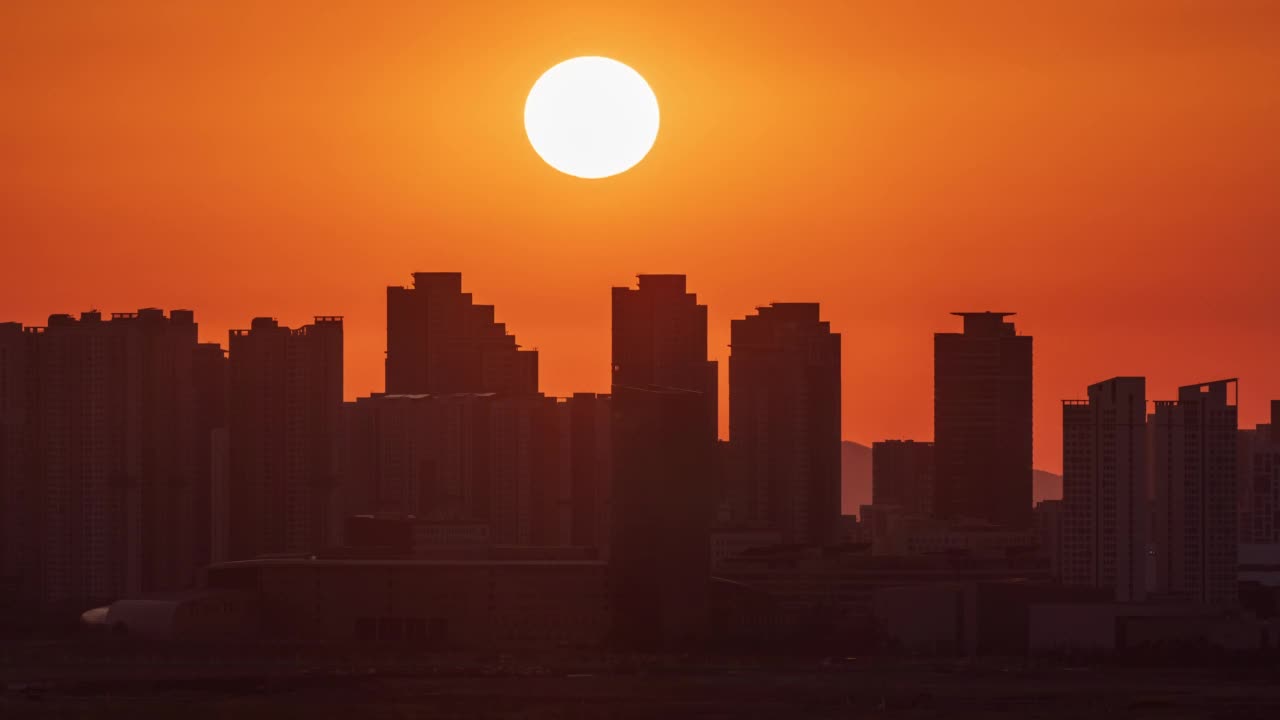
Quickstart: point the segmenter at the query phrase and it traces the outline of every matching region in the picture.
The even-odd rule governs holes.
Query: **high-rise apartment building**
[[[1154,498],[1155,592],[1212,607],[1230,607],[1237,601],[1237,486],[1238,422],[1235,378],[1181,387],[1177,401],[1157,401],[1148,422],[1151,473]]]
[[[716,363],[707,360],[707,311],[686,288],[684,275],[640,275],[638,288],[613,288],[612,403],[613,496],[611,574],[614,588],[615,640],[624,646],[676,646],[693,640],[707,628],[709,600],[709,546],[716,425]]]
[[[430,522],[457,522],[488,523],[490,512],[490,420],[492,395],[463,393],[450,395],[375,395],[344,404],[341,448],[344,507],[345,515],[378,514],[415,517]]]
[[[1280,543],[1280,400],[1272,400],[1270,407],[1270,424],[1258,424],[1254,430],[1240,430],[1238,495],[1239,503],[1239,539],[1241,543],[1268,544]]]
[[[343,395],[343,323],[341,317],[316,317],[313,324],[294,329],[279,325],[274,318],[255,318],[249,329],[230,331],[228,360],[229,416],[228,556],[235,560],[268,553],[311,551],[337,542],[341,521],[337,492],[336,446]]]
[[[567,544],[567,477],[561,473],[562,429],[555,399],[536,394],[498,395],[490,400],[489,439],[490,514],[491,536],[497,545],[550,545]]]
[[[195,467],[193,487],[197,503],[202,509],[193,518],[195,564],[199,567],[227,559],[228,525],[228,366],[226,352],[218,343],[202,343],[196,349],[193,361],[194,400],[196,407],[196,421],[197,451],[191,459]]]
[[[611,414],[611,399],[608,394],[576,393],[560,405],[561,412],[567,416],[567,442],[564,471],[569,485],[569,545],[600,548],[606,555],[610,542],[610,526],[612,479]]]
[[[818,303],[773,303],[742,319],[732,320],[729,380],[731,462],[729,479],[731,506],[746,525],[776,528],[783,542],[821,544],[835,540],[840,516],[841,388],[840,335],[831,331],[829,323],[820,319]]]
[[[909,440],[886,440],[872,443],[872,504],[879,506],[896,506],[908,513],[923,515],[932,515],[934,508],[934,443]]]
[[[470,293],[463,293],[461,272],[421,272],[413,274],[414,284],[411,288],[387,287],[387,347],[385,388],[388,394],[444,394],[474,392],[537,393],[538,357],[536,350],[522,350],[503,323],[496,322],[493,305],[475,305]]]
[[[1111,589],[1119,602],[1145,600],[1149,509],[1148,492],[1145,379],[1141,377],[1118,377],[1089,386],[1087,400],[1063,402],[1063,496],[1064,518],[1060,576],[1065,584]]]
[[[1017,334],[1013,323],[1004,319],[1013,313],[969,312],[955,314],[964,319],[964,332],[935,334],[935,513],[944,520],[974,519],[1011,529],[1028,529],[1032,523],[1032,337]]]
[[[35,556],[33,548],[31,502],[34,489],[28,449],[28,335],[20,323],[0,323],[0,588],[10,596],[9,601],[0,601],[0,607],[20,603],[19,596],[27,589],[23,582],[34,575],[32,564]]]
[[[19,592],[46,609],[73,607],[134,593],[187,587],[194,581],[199,561],[200,528],[210,509],[199,491],[209,447],[198,431],[201,423],[193,366],[197,350],[197,328],[191,311],[144,309],[135,313],[52,315],[46,327],[21,328],[8,323],[0,334],[0,446],[7,572],[17,572]]]
[[[464,393],[449,395],[375,395],[344,404],[341,471],[344,515],[379,514],[410,516],[433,523],[468,523],[487,526],[489,539],[497,545],[542,546],[577,545],[605,550],[606,538],[609,448],[607,396],[579,395],[563,401],[536,394],[512,395]]]
[[[687,292],[685,275],[638,275],[638,288],[612,288],[612,383],[638,387],[651,386],[692,390],[702,394],[705,407],[702,414],[707,426],[706,432],[714,439],[718,433],[718,386],[717,363],[707,360],[707,314],[705,305],[699,305],[695,294]]]

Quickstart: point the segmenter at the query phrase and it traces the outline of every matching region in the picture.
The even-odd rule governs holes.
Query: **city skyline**
[[[929,375],[928,333],[948,331],[950,310],[1016,309],[1021,330],[1038,338],[1036,467],[1059,470],[1057,402],[1102,377],[1145,374],[1152,397],[1172,397],[1185,378],[1241,377],[1243,424],[1266,421],[1265,399],[1280,397],[1280,380],[1268,373],[1280,347],[1274,316],[1278,182],[1276,7],[1139,2],[1106,11],[1018,4],[978,12],[814,2],[799,9],[709,2],[686,8],[565,3],[512,4],[497,18],[477,7],[438,4],[303,13],[263,7],[248,21],[230,7],[178,8],[141,1],[113,10],[9,2],[0,12],[0,63],[17,78],[4,92],[13,112],[0,119],[0,149],[8,160],[0,200],[7,240],[0,299],[6,318],[41,325],[48,313],[188,306],[201,313],[201,341],[216,341],[260,314],[295,327],[322,313],[346,315],[348,399],[382,389],[383,287],[407,284],[406,268],[462,270],[479,302],[493,304],[522,343],[539,349],[543,388],[554,394],[608,390],[607,287],[629,283],[636,272],[687,272],[709,307],[709,348],[726,385],[730,321],[773,301],[819,302],[845,343],[844,437],[866,444],[883,437],[930,438],[931,390],[913,379]],[[663,129],[647,159],[623,175],[589,184],[557,174],[532,152],[520,124],[521,103],[540,72],[569,56],[594,53],[615,57],[642,72],[663,102]]]
[[[452,284],[454,292],[465,292],[464,298],[467,303],[477,303],[477,308],[487,310],[489,319],[484,321],[506,328],[507,338],[499,344],[520,349],[522,355],[532,356],[530,371],[534,382],[531,387],[527,380],[519,381],[550,397],[568,398],[581,393],[607,394],[609,385],[584,387],[581,382],[551,389],[545,385],[543,368],[550,354],[545,352],[534,342],[518,342],[524,335],[503,321],[504,308],[494,303],[482,304],[486,300],[472,291],[472,277],[459,271],[403,272],[400,277],[434,276]],[[1036,388],[1033,392],[1034,422],[1033,465],[1036,470],[1062,475],[1062,415],[1056,408],[1059,401],[1075,399],[1080,393],[1075,389],[1070,389],[1059,397],[1043,397],[1039,391],[1040,368],[1045,359],[1041,352],[1035,355],[1036,369]],[[1240,397],[1240,427],[1266,424],[1271,417],[1271,401],[1263,389],[1272,386],[1275,373],[1263,373],[1257,378],[1244,377],[1242,382],[1246,390]],[[729,396],[728,385],[729,347],[726,341],[723,356],[718,358],[709,342],[708,357],[713,361],[718,361],[718,417],[719,437],[726,440],[729,436]],[[855,437],[844,431],[842,440],[854,442],[869,448],[876,442],[888,440],[913,440],[919,442],[934,441],[933,414],[933,372],[929,372],[929,422],[925,432],[916,435],[902,434],[884,434]],[[1175,397],[1188,376],[1178,375],[1168,378],[1161,386],[1154,386],[1151,380],[1153,373],[1142,371],[1148,366],[1138,363],[1135,368],[1147,379],[1148,387],[1160,387],[1164,390],[1149,390],[1147,405],[1154,408],[1154,397]],[[349,402],[372,395],[386,392],[385,359],[379,372],[382,379],[377,387],[352,389],[350,385],[350,373],[343,373],[343,400]],[[221,337],[209,337],[210,333],[200,330],[199,339],[202,345],[219,345],[225,352],[229,347],[229,339],[241,328],[250,324],[247,319],[234,322]],[[344,336],[350,338],[350,317],[339,313],[321,315],[309,312],[299,318],[298,327],[318,318],[335,317],[344,325]],[[941,318],[937,331],[920,333],[914,345],[931,345],[935,333],[949,333],[955,329],[953,323]],[[100,310],[98,305],[91,304],[89,308],[79,312],[98,313],[109,316],[134,313],[143,310],[164,309],[163,305],[141,305],[135,309],[121,312]],[[45,327],[51,317],[68,315],[62,312],[53,312],[34,324],[17,318],[4,319],[0,322],[19,322],[25,327]],[[347,344],[343,352],[343,366],[366,364],[368,359],[356,356]],[[291,323],[275,315],[258,313],[252,317],[276,322],[287,328]],[[796,303],[775,302],[755,304],[739,317],[745,317],[771,305]],[[1116,374],[1105,370],[1100,374],[1077,383],[1076,388],[1093,384],[1100,377],[1110,377]],[[843,394],[847,394],[849,381],[846,356],[841,377]],[[851,411],[842,396],[842,422],[847,428]],[[382,343],[387,343],[387,311],[381,313]],[[384,293],[408,292],[413,289],[390,283]],[[190,311],[203,317],[203,310],[174,306],[173,311]],[[708,318],[708,337],[713,336],[718,330]],[[1202,377],[1239,376],[1229,371],[1215,375],[1207,374]],[[1057,465],[1040,462],[1041,457],[1055,458]],[[1019,326],[1018,337],[1032,336],[1033,332],[1024,332]],[[943,317],[960,314],[952,309],[942,313]],[[833,326],[833,332],[848,334],[848,330]],[[392,304],[391,295],[383,294],[384,303]],[[711,318],[713,303],[707,302],[707,314]],[[1054,416],[1054,422],[1044,422],[1046,413]],[[1021,313],[1011,313],[1019,322],[1023,322]],[[458,278],[463,276],[466,285],[458,286]],[[726,336],[731,321],[737,318],[726,319]],[[1246,389],[1254,383],[1258,389],[1250,392]],[[206,323],[202,320],[195,325],[203,329]],[[866,417],[857,426],[866,427]],[[388,354],[385,348],[380,354],[384,359]],[[824,306],[823,317],[830,316]],[[602,342],[608,343],[607,332]],[[632,278],[648,273],[636,273]],[[1046,408],[1052,408],[1054,412],[1048,413]]]
[[[8,0],[0,8],[0,571],[0,715],[238,716],[607,717],[1274,717],[1280,704],[1280,174],[1280,1],[1194,1],[890,3],[872,0],[629,0],[130,2]]]
[[[718,374],[707,354],[708,312],[683,275],[638,275],[636,287],[612,287],[612,392],[556,398],[539,391],[536,352],[523,351],[489,305],[476,304],[458,272],[413,272],[414,288],[387,287],[388,381],[397,391],[343,400],[344,317],[327,315],[294,329],[265,316],[229,333],[227,347],[199,341],[193,310],[52,314],[46,327],[0,323],[1,506],[7,527],[0,548],[5,567],[39,581],[25,589],[54,604],[187,586],[199,566],[389,542],[392,552],[473,555],[485,546],[613,556],[619,616],[637,624],[627,643],[682,644],[706,631],[705,596],[683,589],[709,570],[688,547],[713,548],[714,563],[753,547],[841,546],[914,557],[946,552],[987,553],[1037,546],[1064,585],[1105,590],[1121,602],[1141,601],[1149,593],[1227,608],[1236,602],[1234,547],[1274,541],[1273,427],[1280,401],[1270,402],[1271,424],[1241,427],[1237,378],[1179,386],[1177,400],[1149,400],[1143,377],[1117,377],[1088,386],[1088,400],[1062,399],[1064,451],[1068,459],[1061,502],[1032,505],[1032,337],[1018,332],[1008,312],[959,312],[964,331],[934,334],[935,415],[944,432],[934,441],[890,440],[873,443],[873,499],[852,518],[841,518],[839,403],[841,340],[816,303],[774,303],[734,322],[730,388],[733,432],[728,442],[715,440]],[[655,555],[653,529],[671,548]]]

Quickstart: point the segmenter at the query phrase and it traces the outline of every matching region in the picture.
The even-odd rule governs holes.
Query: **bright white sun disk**
[[[627,65],[605,57],[587,56],[563,61],[545,72],[533,85],[525,104],[525,128],[531,144],[540,157],[555,169],[579,178],[596,179],[619,174],[633,167],[645,157],[655,142],[659,126],[659,111],[656,96],[642,76]]]

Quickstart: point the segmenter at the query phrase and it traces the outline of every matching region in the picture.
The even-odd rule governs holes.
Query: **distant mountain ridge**
[[[857,515],[861,505],[870,504],[872,497],[872,456],[870,447],[851,441],[841,441],[842,492],[842,513]]]
[[[857,514],[861,505],[870,504],[872,496],[872,472],[871,447],[852,441],[843,441],[841,449],[842,481],[842,513],[847,514]],[[1033,498],[1036,503],[1048,499],[1060,499],[1062,495],[1062,476],[1044,470],[1033,470]]]

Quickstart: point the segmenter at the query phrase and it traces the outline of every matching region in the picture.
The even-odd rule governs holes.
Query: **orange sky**
[[[1151,397],[1172,397],[1175,385],[1240,375],[1243,422],[1253,425],[1280,389],[1280,4],[1266,1],[1088,3],[1054,11],[1038,3],[891,3],[671,2],[620,10],[605,2],[459,3],[60,2],[53,0],[0,6],[0,319],[39,324],[53,311],[195,308],[203,339],[220,341],[259,314],[297,325],[320,313],[347,317],[347,396],[381,390],[386,284],[406,284],[413,270],[462,270],[465,285],[540,356],[544,391],[608,390],[609,286],[630,283],[636,272],[685,272],[712,315],[711,355],[726,361],[729,320],[771,301],[817,301],[844,339],[844,424],[849,440],[932,436],[932,332],[958,328],[949,310],[1015,310],[1019,329],[1036,337],[1036,465],[1060,468],[1059,398],[1083,396],[1086,384],[1115,374],[1146,374]],[[543,69],[585,53],[627,62],[647,78],[661,101],[662,129],[651,155],[630,173],[600,182],[556,174],[531,151],[521,127],[524,96]]]

